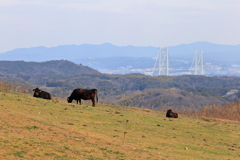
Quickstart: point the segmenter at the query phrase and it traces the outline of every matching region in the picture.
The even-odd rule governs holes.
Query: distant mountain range
[[[15,61],[19,60],[28,61],[41,62],[53,60],[68,60],[72,62],[89,66],[95,69],[110,69],[129,66],[139,68],[144,68],[153,67],[155,61],[153,57],[157,57],[158,53],[158,47],[153,47],[149,46],[145,47],[141,46],[116,46],[109,43],[105,43],[100,45],[85,44],[79,45],[63,45],[49,48],[40,46],[42,47],[22,48],[16,49],[6,52],[0,54],[0,60],[3,61],[7,60],[10,61]],[[207,63],[235,64],[235,65],[240,63],[240,45],[223,45],[206,42],[196,42],[194,43],[177,45],[168,47],[168,49],[170,60],[181,62],[181,65],[188,63],[188,67],[193,59],[194,55],[196,49],[202,49],[204,56],[204,61]],[[177,66],[177,63],[173,64]]]
[[[85,44],[79,45],[62,45],[55,47],[48,48],[42,46],[38,47],[26,48],[22,48],[16,49],[2,53],[0,53],[0,60],[16,60],[33,61],[40,62],[38,61],[59,60],[64,59],[68,60],[88,58],[95,58],[118,57],[156,57],[158,53],[158,47],[154,47],[148,46],[149,47],[135,46],[116,46],[109,43],[105,43],[100,45]],[[196,49],[202,49],[206,57],[210,55],[220,54],[222,55],[227,54],[227,56],[231,56],[231,54],[235,54],[240,53],[240,45],[223,45],[206,42],[198,42],[194,43],[188,44],[183,44],[175,46],[168,47],[169,52],[170,56],[176,56],[180,57],[185,56],[185,57],[189,56],[192,57]]]
[[[95,58],[118,57],[151,57],[156,56],[157,52],[157,48],[155,47],[143,47],[127,46],[121,47],[123,46],[116,46],[109,43],[103,43],[105,44],[97,45],[86,44],[78,45],[63,45],[55,47],[48,48],[44,47],[40,47],[24,48],[17,49],[3,53],[0,54],[0,59],[3,60],[14,60],[35,61],[39,62],[42,61],[55,60],[59,60],[63,59],[70,60],[88,58]]]

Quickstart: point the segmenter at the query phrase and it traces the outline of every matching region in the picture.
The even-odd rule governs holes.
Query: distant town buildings
[[[237,91],[239,90],[235,90],[233,89],[229,91],[225,94],[227,95],[231,95],[239,92]]]
[[[221,64],[219,65],[212,64],[210,63],[206,63],[204,67],[204,75],[207,76],[240,76],[240,65],[222,66]],[[135,73],[139,73],[147,75],[151,75],[152,73],[153,68],[136,68],[124,67],[120,67],[116,69],[98,69],[100,72],[110,74],[126,74]],[[189,69],[184,67],[176,68],[171,67],[170,69],[169,67],[169,75],[171,76],[190,75]]]

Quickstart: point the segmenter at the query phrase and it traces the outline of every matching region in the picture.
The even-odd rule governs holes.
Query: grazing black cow
[[[95,104],[95,98],[96,96],[96,100],[98,103],[97,89],[84,89],[76,88],[78,89],[74,89],[72,93],[68,99],[67,98],[68,103],[72,103],[72,101],[73,99],[77,101],[77,105],[79,100],[79,104],[81,105],[81,99],[86,100],[87,100],[91,99],[92,101],[92,105],[94,108]]]
[[[174,118],[178,118],[178,113],[175,113],[171,111],[173,110],[169,109],[166,114],[166,117]]]
[[[47,92],[43,91],[38,88],[33,89],[34,92],[33,97],[37,97],[45,99],[51,99],[51,95]]]

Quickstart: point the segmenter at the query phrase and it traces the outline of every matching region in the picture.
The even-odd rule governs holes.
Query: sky
[[[0,53],[19,48],[27,48],[40,46],[51,47],[62,45],[101,44],[108,42],[118,46],[128,46],[126,45],[141,46],[165,47],[204,41],[219,44],[235,45],[240,44],[240,0],[144,0],[0,0]]]

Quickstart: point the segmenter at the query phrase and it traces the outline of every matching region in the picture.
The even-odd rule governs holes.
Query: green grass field
[[[236,121],[193,116],[180,114],[178,119],[170,119],[165,117],[165,112],[129,107],[118,106],[107,104],[97,103],[97,107],[92,107],[90,101],[83,101],[83,105],[78,105],[74,102],[69,104],[65,99],[55,98],[52,100],[46,100],[32,97],[32,95],[21,93],[0,91],[0,160],[20,159],[43,160],[71,160],[75,159],[84,160],[135,160],[139,159],[144,160],[148,159],[159,160],[164,159],[168,160],[203,159],[217,159],[221,160],[236,159],[240,159],[240,123]]]

